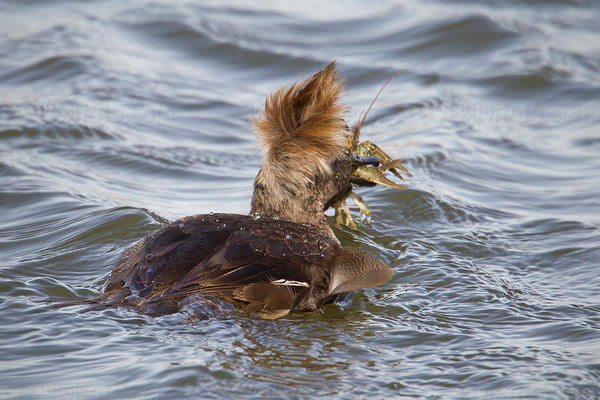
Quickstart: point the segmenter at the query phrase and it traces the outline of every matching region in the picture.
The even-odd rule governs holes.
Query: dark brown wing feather
[[[208,215],[185,218],[176,222],[162,227],[134,246],[125,253],[113,271],[109,280],[106,291],[122,288],[124,283],[134,294],[144,297],[153,292],[164,290],[213,253],[214,249],[223,244],[226,240],[230,232],[221,229],[216,217]]]
[[[250,218],[244,218],[243,223],[234,223],[226,241],[214,251],[212,255],[200,263],[165,290],[152,296],[148,301],[153,302],[185,296],[193,293],[216,295],[247,310],[260,312],[263,318],[276,318],[286,314],[292,310],[310,307],[301,300],[306,298],[308,293],[315,295],[314,290],[320,290],[319,300],[327,292],[330,273],[330,266],[334,257],[334,247],[327,235],[314,227],[283,221],[262,219],[259,224]]]
[[[133,293],[135,305],[147,311],[151,307],[151,314],[156,314],[155,309],[171,310],[178,301],[191,294],[215,295],[250,311],[259,311],[264,318],[276,318],[286,314],[293,309],[315,309],[327,293],[336,246],[324,232],[312,226],[271,219],[256,220],[247,216],[224,214],[191,216],[164,226],[126,252],[111,276],[105,296],[112,295],[120,300]]]

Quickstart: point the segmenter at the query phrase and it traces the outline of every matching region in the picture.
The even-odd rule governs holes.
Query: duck
[[[295,313],[317,311],[337,298],[354,291],[384,284],[393,276],[393,270],[386,262],[359,251],[343,247],[326,220],[325,209],[347,196],[355,185],[373,186],[369,182],[356,178],[355,170],[363,166],[378,166],[376,158],[355,156],[349,149],[350,130],[342,115],[348,110],[341,100],[345,84],[337,71],[335,60],[310,77],[291,86],[280,88],[267,97],[264,107],[252,121],[264,158],[254,182],[249,214],[211,213],[185,217],[164,225],[126,250],[111,272],[102,294],[92,302],[101,307],[116,306],[132,307],[147,315],[160,316],[180,312],[193,303],[207,308],[223,302],[264,319],[273,320]]]

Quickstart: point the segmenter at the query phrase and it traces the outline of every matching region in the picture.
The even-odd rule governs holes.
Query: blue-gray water
[[[145,1],[4,1],[0,7],[0,397],[8,399],[318,398],[535,399],[599,398],[600,386],[600,8],[594,0],[482,1],[330,2],[270,2],[249,7],[245,2]],[[388,85],[361,132],[396,157],[402,157],[413,174],[404,192],[380,187],[359,190],[373,211],[373,223],[360,231],[336,230],[343,243],[387,260],[397,272],[388,284],[360,292],[317,313],[266,321],[235,310],[203,322],[189,323],[180,314],[154,319],[123,308],[83,313],[81,307],[52,309],[43,300],[49,298],[98,295],[113,265],[125,249],[165,221],[207,211],[248,213],[253,178],[262,162],[248,123],[272,90],[308,76],[336,58],[348,85],[349,120],[356,121],[386,79],[399,69],[412,68]]]

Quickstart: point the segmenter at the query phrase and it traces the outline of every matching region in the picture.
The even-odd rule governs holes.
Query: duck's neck
[[[318,226],[327,225],[323,209],[324,206],[322,202],[316,201],[309,196],[305,196],[301,193],[289,193],[289,195],[282,196],[279,191],[269,190],[269,188],[257,183],[255,186],[251,206],[251,213],[255,213],[263,217],[284,219],[299,223],[308,223]]]
[[[251,213],[267,218],[274,218],[292,221],[298,223],[305,223],[314,225],[328,232],[331,237],[335,238],[333,232],[326,221],[323,202],[318,200],[314,192],[304,187],[285,187],[269,185],[257,178],[255,183],[251,206]]]

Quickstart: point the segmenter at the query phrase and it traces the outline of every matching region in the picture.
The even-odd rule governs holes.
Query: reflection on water
[[[9,398],[319,398],[407,397],[412,398],[597,398],[600,394],[600,314],[598,264],[600,257],[599,99],[598,6],[589,1],[515,2],[388,2],[368,5],[352,2],[247,5],[241,2],[107,2],[10,1],[0,4],[3,33],[0,37],[0,319],[3,362],[0,397]],[[383,258],[397,271],[389,284],[357,293],[316,313],[266,322],[236,310],[191,325],[182,314],[153,319],[126,309],[83,312],[85,306],[55,309],[43,302],[49,297],[68,298],[97,295],[121,252],[164,222],[187,215],[212,211],[248,213],[252,181],[262,161],[248,122],[272,90],[309,75],[336,58],[348,87],[349,120],[356,121],[384,81],[400,68],[413,67],[385,89],[361,132],[379,144],[414,172],[403,192],[377,187],[360,191],[373,211],[373,223],[359,230],[335,229],[343,244]]]

